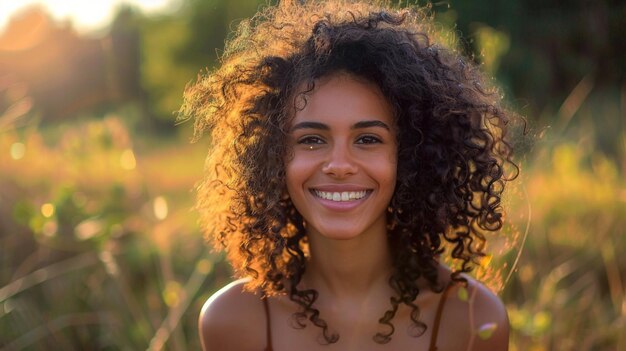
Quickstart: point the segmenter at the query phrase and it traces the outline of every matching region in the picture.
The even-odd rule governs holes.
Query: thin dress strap
[[[266,331],[267,345],[265,349],[267,351],[273,351],[272,347],[271,326],[271,322],[269,308],[268,302],[266,296],[265,296],[261,298],[261,299],[263,303],[266,317]]]
[[[454,284],[451,281],[446,287],[442,294],[438,305],[434,323],[430,342],[429,351],[437,351],[436,342],[437,342],[438,332],[441,320],[443,310],[447,296]]]

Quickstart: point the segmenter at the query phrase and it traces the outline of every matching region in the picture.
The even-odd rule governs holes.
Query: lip
[[[350,211],[364,203],[371,195],[373,191],[373,189],[362,187],[364,186],[346,185],[328,185],[324,186],[318,186],[309,188],[309,193],[312,198],[326,209],[335,212],[345,212]],[[313,192],[316,190],[327,192],[357,192],[364,191],[366,192],[365,196],[359,199],[355,199],[350,201],[334,201],[322,198],[318,196]]]
[[[372,191],[373,189],[365,187],[361,185],[345,184],[326,184],[324,185],[313,186],[309,187],[309,191],[318,190],[328,192],[349,192],[368,191]]]

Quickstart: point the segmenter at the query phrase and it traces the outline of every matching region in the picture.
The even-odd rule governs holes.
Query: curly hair
[[[487,233],[499,230],[503,224],[501,198],[505,183],[516,176],[517,167],[511,160],[512,146],[507,140],[507,123],[512,117],[501,105],[501,95],[474,65],[452,49],[434,40],[446,41],[436,29],[427,8],[396,8],[386,3],[376,4],[337,0],[333,1],[286,2],[262,10],[251,19],[243,21],[227,43],[219,68],[198,77],[198,81],[187,88],[179,119],[195,118],[196,139],[207,130],[211,132],[212,143],[205,166],[205,177],[198,187],[197,207],[206,236],[220,248],[224,248],[237,276],[251,276],[246,288],[269,295],[286,294],[302,308],[294,315],[297,327],[305,327],[307,320],[321,329],[326,342],[333,343],[340,337],[331,331],[314,305],[319,293],[314,289],[298,289],[309,253],[304,221],[287,194],[285,181],[286,139],[295,106],[296,97],[312,91],[318,78],[342,71],[378,85],[392,108],[397,128],[398,151],[397,185],[387,212],[388,238],[393,255],[393,272],[389,282],[396,295],[390,298],[390,309],[378,320],[388,331],[374,335],[375,342],[387,343],[394,332],[393,319],[401,303],[412,308],[410,317],[418,336],[428,327],[420,318],[420,308],[413,303],[420,291],[416,282],[423,277],[433,291],[441,291],[437,270],[437,258],[449,246],[452,259],[459,263],[452,274],[452,280],[465,281],[459,274],[471,271],[484,252]],[[504,170],[512,164],[512,176]]]

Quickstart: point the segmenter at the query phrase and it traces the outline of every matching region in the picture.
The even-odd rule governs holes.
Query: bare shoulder
[[[459,292],[463,288],[460,284],[453,287],[446,308],[445,316],[442,323],[442,333],[447,330],[466,330],[467,338],[471,340],[471,350],[484,350],[503,351],[508,350],[509,334],[509,322],[506,308],[500,298],[487,287],[472,278],[467,277],[469,285],[465,291]]]
[[[468,291],[470,295],[469,307],[473,315],[475,333],[481,333],[475,339],[473,350],[508,350],[509,334],[509,321],[507,311],[501,299],[487,287],[471,278]]]
[[[215,293],[205,302],[199,317],[199,332],[204,351],[215,350],[261,350],[265,344],[265,320],[263,307],[260,296],[243,290],[247,280],[241,279],[227,285]]]

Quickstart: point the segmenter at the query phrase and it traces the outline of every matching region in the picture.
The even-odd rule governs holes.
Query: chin
[[[341,241],[345,241],[353,239],[359,236],[359,233],[355,233],[350,231],[336,231],[336,230],[330,233],[328,233],[320,232],[319,234],[324,237],[328,239],[336,240]]]
[[[381,230],[374,230],[381,225],[365,226],[367,225],[359,225],[359,223],[354,223],[353,219],[348,219],[349,223],[342,221],[344,223],[338,223],[338,221],[330,221],[327,219],[324,223],[324,225],[309,227],[309,235],[313,235],[323,237],[327,239],[342,241],[350,240],[361,237],[370,236],[376,232],[385,233],[386,226],[383,224]]]

